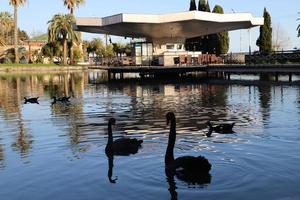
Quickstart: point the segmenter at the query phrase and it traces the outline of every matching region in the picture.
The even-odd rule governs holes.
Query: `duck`
[[[210,137],[213,131],[214,131],[221,134],[229,134],[234,133],[233,128],[235,124],[236,123],[222,123],[215,126],[214,127],[210,121],[206,121],[208,122],[206,123],[209,128],[208,134],[207,132],[206,135],[208,137]]]
[[[170,174],[168,176],[175,174],[178,178],[187,182],[210,183],[210,176],[209,172],[212,166],[207,159],[203,156],[193,157],[195,156],[185,156],[174,159],[174,149],[176,138],[176,118],[174,112],[170,112],[166,114],[167,125],[171,124],[170,125],[170,130],[169,134],[168,143],[165,155],[165,164],[166,174]]]
[[[38,99],[39,97],[30,98],[24,97],[24,104],[30,103],[35,104],[33,103],[38,104],[39,104]]]
[[[60,102],[65,102],[63,103],[69,102],[69,100],[71,97],[70,96],[68,97],[63,96],[65,97],[58,97],[58,98],[55,96],[53,96],[52,99],[53,99],[53,103]]]
[[[115,125],[116,121],[115,118],[110,118],[108,122],[108,139],[107,144],[105,150],[105,152],[107,156],[112,155],[128,156],[131,154],[136,154],[141,146],[141,145],[143,142],[143,140],[139,140],[135,138],[121,138],[114,141],[113,142],[112,125]]]

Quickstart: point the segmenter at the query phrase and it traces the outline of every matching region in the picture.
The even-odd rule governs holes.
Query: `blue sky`
[[[224,9],[225,13],[240,12],[249,12],[256,16],[262,16],[264,7],[266,7],[271,15],[274,28],[281,41],[284,41],[284,48],[287,49],[295,47],[300,47],[300,38],[297,38],[297,33],[296,29],[299,22],[295,19],[300,18],[300,4],[299,0],[289,0],[285,1],[279,0],[211,0],[209,1],[211,9],[217,4],[221,5]],[[189,7],[189,0],[86,0],[86,3],[78,9],[75,10],[75,15],[79,17],[102,17],[119,13],[143,13],[156,14],[183,11],[187,11]],[[46,32],[47,26],[47,22],[55,13],[66,13],[67,9],[63,5],[63,0],[26,0],[29,2],[19,9],[19,25],[21,29],[25,30],[30,34],[34,32]],[[243,30],[241,31],[234,31],[230,32],[230,51],[236,52],[241,48],[243,52],[248,50],[249,43],[248,30]],[[0,0],[0,11],[8,11],[13,12],[12,7],[8,4],[9,0]],[[251,43],[253,49],[257,49],[255,42],[258,36],[259,28],[255,28],[251,31],[252,39]],[[86,40],[95,37],[104,37],[99,35],[85,34],[83,36]],[[116,40],[122,40],[118,38],[113,38]]]

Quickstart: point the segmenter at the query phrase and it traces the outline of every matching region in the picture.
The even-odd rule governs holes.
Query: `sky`
[[[297,38],[297,33],[296,29],[300,21],[296,21],[300,16],[300,0],[235,0],[209,0],[211,11],[216,4],[223,6],[224,13],[241,12],[249,12],[258,17],[262,17],[264,7],[266,7],[272,18],[273,30],[276,39],[281,42],[284,49],[291,49],[295,47],[300,48],[300,38]],[[103,17],[120,13],[137,13],[158,14],[187,11],[189,7],[190,0],[86,0],[85,4],[75,11],[76,17]],[[63,5],[63,0],[27,0],[27,3],[19,9],[19,27],[31,35],[39,33],[45,33],[47,30],[47,22],[51,19],[54,14],[61,13],[68,13],[67,9]],[[230,31],[230,52],[248,51],[249,45],[249,35],[248,30]],[[251,42],[252,50],[257,50],[256,41],[259,34],[259,27],[251,29]],[[13,13],[13,9],[9,4],[9,0],[0,0],[0,11],[8,11]],[[91,39],[95,37],[103,38],[103,35],[89,34],[83,34],[83,39]],[[120,38],[113,38],[115,43],[123,40]]]

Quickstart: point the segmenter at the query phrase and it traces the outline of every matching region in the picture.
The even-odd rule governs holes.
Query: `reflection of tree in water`
[[[24,124],[21,119],[18,123],[18,125],[19,133],[17,134],[16,135],[15,141],[12,144],[12,148],[16,151],[20,152],[20,154],[22,157],[26,157],[29,155],[29,151],[32,147],[31,148],[33,141],[32,137],[30,134],[26,134],[26,132]]]
[[[82,124],[84,120],[83,113],[83,105],[80,99],[79,102],[79,98],[83,93],[83,89],[82,85],[84,81],[84,76],[79,76],[76,74],[70,73],[72,74],[63,74],[59,79],[54,82],[50,81],[48,86],[44,89],[52,96],[62,96],[67,95],[65,96],[72,95],[77,95],[75,102],[65,103],[58,103],[51,106],[53,113],[56,117],[55,125],[64,126],[67,124],[68,130],[68,136],[70,143],[71,148],[73,153],[75,157],[79,158],[79,153],[85,152],[89,149],[89,145],[82,142],[86,140],[86,136],[82,133],[78,124]]]
[[[32,147],[33,138],[26,130],[26,124],[23,120],[22,113],[23,96],[46,96],[45,93],[51,97],[55,95],[61,96],[66,94],[82,96],[85,82],[87,82],[87,72],[71,73],[58,73],[16,74],[0,75],[0,109],[5,120],[13,126],[18,128],[14,141],[11,145],[13,149],[20,152],[22,156],[28,156],[29,152]],[[78,143],[80,134],[75,125],[70,125],[72,132],[73,132],[70,137],[73,144]],[[66,112],[82,113],[82,108],[75,108],[71,106],[72,110]],[[62,114],[67,110],[61,109]],[[4,150],[4,146],[2,146],[2,153]],[[76,120],[76,116],[73,116],[74,120]]]
[[[0,169],[4,167],[4,149],[2,144],[0,144]]]
[[[263,86],[258,86],[259,96],[261,110],[262,116],[264,122],[268,120],[270,116],[270,112],[271,98],[271,86],[265,85]]]

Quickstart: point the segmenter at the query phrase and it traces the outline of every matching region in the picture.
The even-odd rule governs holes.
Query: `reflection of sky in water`
[[[168,130],[165,119],[166,112],[171,111],[176,113],[178,134],[175,149],[175,156],[190,155],[205,155],[213,165],[211,183],[205,186],[189,185],[175,178],[179,199],[197,199],[203,197],[214,199],[252,199],[259,196],[263,199],[291,198],[300,196],[297,186],[299,182],[299,155],[300,145],[299,128],[300,90],[298,86],[273,86],[269,84],[250,86],[219,84],[221,85],[185,83],[162,84],[158,83],[142,84],[134,82],[129,83],[91,84],[106,76],[102,74],[74,73],[76,74],[24,75],[0,77],[0,179],[0,195],[16,199],[29,196],[33,199],[54,199],[58,193],[65,199],[97,199],[111,195],[112,199],[139,198],[142,194],[144,199],[169,199],[168,184],[165,177],[163,160],[168,137]],[[111,186],[107,179],[107,159],[104,153],[107,137],[107,120],[111,117],[117,118],[117,124],[113,130],[115,138],[126,136],[144,139],[143,147],[138,154],[128,157],[114,157],[114,176],[118,177],[117,183]],[[235,122],[234,134],[224,135],[213,133],[213,137],[209,138],[204,136],[207,131],[206,120],[217,122]],[[60,104],[51,105],[51,96],[73,95],[70,105]],[[39,104],[23,104],[23,96],[40,96]]]

